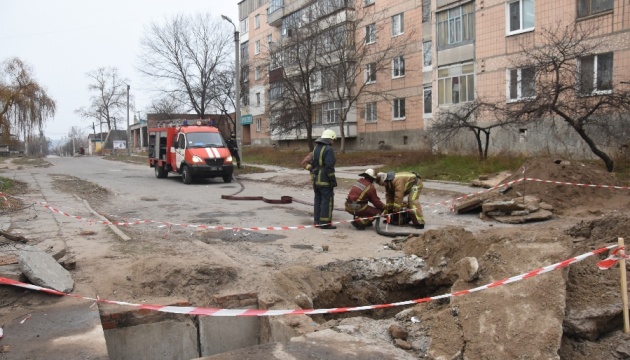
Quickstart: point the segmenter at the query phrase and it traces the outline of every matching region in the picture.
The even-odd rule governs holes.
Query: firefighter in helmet
[[[311,172],[313,182],[314,196],[314,224],[321,229],[336,229],[336,226],[332,224],[332,213],[334,206],[334,189],[337,185],[335,170],[336,157],[332,144],[336,137],[336,133],[332,130],[328,129],[323,131],[322,136],[315,141],[315,145],[310,162],[304,167]]]
[[[230,152],[233,158],[236,159],[237,168],[241,169],[241,163],[239,154],[238,149],[238,144],[235,133],[231,131],[229,140],[227,140],[227,145]]]
[[[384,186],[386,191],[386,204],[384,214],[399,214],[405,208],[414,227],[419,229],[423,229],[425,225],[422,209],[418,199],[423,187],[422,179],[417,173],[413,172],[379,172],[376,176],[376,182],[380,185]],[[401,221],[400,225],[405,225],[405,221]],[[403,216],[398,216],[399,219],[403,219]]]
[[[354,220],[350,223],[358,230],[365,230],[366,227],[372,225],[375,216],[379,215],[385,208],[377,193],[374,183],[376,175],[374,169],[369,169],[358,175],[361,177],[351,188],[345,203],[345,210],[354,216]],[[372,207],[369,203],[373,205]]]

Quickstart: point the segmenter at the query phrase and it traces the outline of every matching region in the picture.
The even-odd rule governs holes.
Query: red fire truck
[[[221,177],[225,183],[230,183],[232,179],[233,169],[232,157],[225,141],[217,128],[209,125],[205,120],[198,120],[194,121],[188,120],[175,120],[168,123],[160,123],[148,128],[148,158],[150,167],[154,168],[156,178],[166,178],[169,173],[181,175],[184,184],[191,184],[194,178],[208,178]]]

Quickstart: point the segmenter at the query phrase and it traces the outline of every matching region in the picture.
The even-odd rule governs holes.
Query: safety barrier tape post
[[[628,293],[626,273],[626,264],[625,257],[626,259],[625,252],[620,257],[619,263],[620,269],[620,278],[622,298],[623,311],[624,325],[624,333],[630,333],[630,325],[628,305]],[[620,249],[624,249],[624,238],[620,237],[618,239],[618,245]]]

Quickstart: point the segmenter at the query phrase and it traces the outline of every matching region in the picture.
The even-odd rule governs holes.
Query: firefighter
[[[313,182],[314,196],[314,224],[321,229],[336,229],[336,226],[331,224],[334,204],[334,189],[337,185],[335,173],[335,165],[336,161],[335,154],[332,144],[336,137],[336,133],[332,130],[328,129],[323,131],[321,137],[314,141],[316,145],[312,153],[312,158],[305,168],[311,172]]]
[[[360,178],[351,188],[345,203],[345,210],[354,216],[354,220],[350,223],[358,230],[365,230],[366,226],[373,226],[374,217],[380,214],[385,208],[377,193],[374,183],[375,179],[375,173],[373,169],[368,169],[363,173],[359,174]],[[373,206],[369,206],[370,202]]]
[[[384,186],[386,191],[386,199],[385,214],[399,214],[405,208],[414,227],[418,229],[423,229],[425,225],[421,206],[418,200],[423,186],[421,177],[416,172],[401,172],[397,173],[393,172],[379,172],[376,177],[376,182],[380,185]],[[403,220],[398,224],[405,225],[408,221]],[[403,216],[398,216],[399,219],[403,219]]]
[[[238,144],[235,133],[231,131],[229,140],[227,140],[227,145],[232,157],[236,159],[237,167],[237,168],[241,169],[241,163],[238,151]]]

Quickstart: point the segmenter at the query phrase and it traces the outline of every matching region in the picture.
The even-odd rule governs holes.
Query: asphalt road
[[[111,190],[113,194],[108,204],[91,204],[100,210],[122,218],[147,219],[180,223],[221,225],[227,227],[269,227],[311,225],[312,207],[306,204],[273,205],[260,201],[222,200],[221,195],[233,195],[242,189],[238,182],[226,183],[220,178],[201,180],[189,185],[184,185],[180,176],[170,175],[165,179],[156,179],[153,169],[148,166],[107,160],[98,157],[47,158],[54,166],[38,169],[43,172],[73,175]],[[473,193],[481,189],[455,183],[424,181],[425,189],[442,190],[435,193],[425,190],[421,198],[428,229],[454,225],[463,226],[473,231],[499,225],[482,221],[475,215],[457,215],[452,213],[448,205],[437,205],[462,194]],[[290,188],[267,181],[278,174],[300,176],[309,176],[302,170],[268,167],[269,172],[244,175],[239,178],[245,189],[238,196],[262,196],[273,199],[288,195],[307,203],[312,202],[312,191],[310,187]],[[356,179],[367,167],[336,168],[339,178]],[[342,211],[336,211],[333,216],[335,221],[350,221],[350,215]],[[348,223],[339,226],[351,235],[358,233]],[[336,191],[336,207],[340,207],[341,201],[346,195]]]

